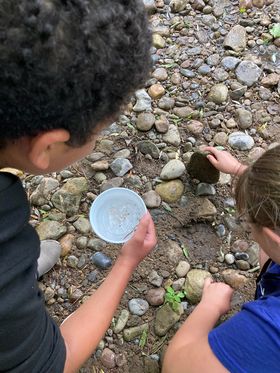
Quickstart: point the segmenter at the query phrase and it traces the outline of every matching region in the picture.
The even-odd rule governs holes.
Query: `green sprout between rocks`
[[[175,312],[178,312],[179,310],[179,306],[183,298],[185,298],[186,295],[184,291],[176,292],[170,285],[168,288],[167,286],[165,297],[165,304],[168,303]]]
[[[184,255],[188,260],[189,258],[189,252],[188,248],[184,245],[181,245],[182,250]]]
[[[242,7],[239,9],[240,14],[241,13],[242,14],[246,13],[246,8]]]
[[[145,331],[144,329],[141,335],[139,343],[139,347],[142,349],[144,348],[147,342],[148,336],[148,330],[145,329]]]
[[[272,36],[276,39],[276,38],[280,38],[280,23],[276,23],[278,24],[274,24],[272,28],[269,31]]]

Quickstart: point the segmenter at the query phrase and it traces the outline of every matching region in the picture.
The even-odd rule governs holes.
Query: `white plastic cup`
[[[94,201],[90,209],[90,214],[89,216],[92,227],[97,236],[110,243],[115,243],[119,244],[128,241],[132,236],[139,222],[147,211],[146,205],[140,196],[132,190],[125,188],[110,188],[99,195]]]

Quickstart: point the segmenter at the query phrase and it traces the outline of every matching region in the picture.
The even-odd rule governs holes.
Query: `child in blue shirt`
[[[205,282],[201,301],[177,333],[169,346],[165,356],[163,373],[199,373],[203,372],[212,373],[261,373],[266,372],[273,373],[280,372],[279,361],[280,343],[280,200],[280,145],[263,154],[254,164],[248,167],[242,165],[227,152],[220,151],[212,147],[207,147],[209,161],[220,171],[240,176],[235,189],[235,196],[239,212],[246,215],[251,228],[253,238],[260,246],[260,263],[262,270],[257,280],[256,300],[244,304],[240,312],[225,322],[213,329],[219,318],[230,309],[230,303],[233,291],[229,286],[223,283],[216,283],[207,278]]]

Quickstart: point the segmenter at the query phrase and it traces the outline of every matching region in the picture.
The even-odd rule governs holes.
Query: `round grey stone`
[[[129,311],[134,315],[142,316],[143,315],[148,311],[149,307],[149,305],[147,301],[143,299],[139,298],[134,298],[129,301],[128,304]]]
[[[261,75],[262,71],[256,64],[250,61],[242,61],[238,66],[236,70],[236,75],[239,82],[246,85],[246,86],[250,87],[256,83],[259,79]]]
[[[163,168],[161,172],[160,177],[163,180],[172,180],[178,178],[184,174],[186,170],[186,168],[183,162],[177,159],[172,159],[174,160],[169,161]]]
[[[234,149],[243,150],[250,150],[254,145],[254,141],[252,137],[242,132],[235,132],[229,135],[228,141],[229,145]]]

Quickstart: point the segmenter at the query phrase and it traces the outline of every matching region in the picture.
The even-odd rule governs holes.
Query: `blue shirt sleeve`
[[[262,372],[276,373],[280,373],[280,298],[271,296],[266,298],[251,302],[245,304],[240,312],[210,332],[208,338],[209,344],[213,352],[220,362],[232,373],[264,373]]]

